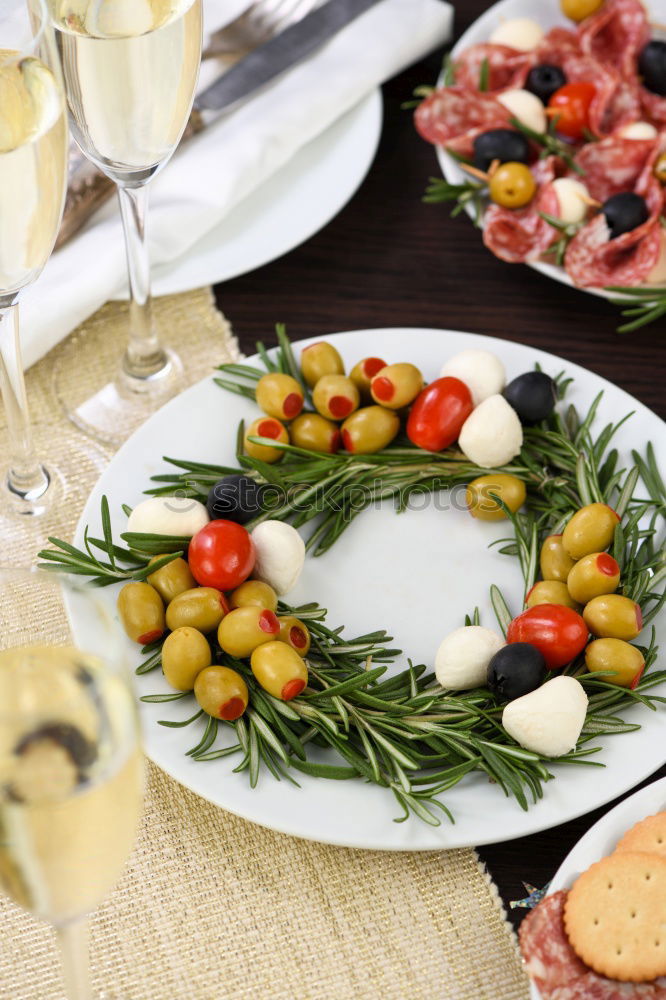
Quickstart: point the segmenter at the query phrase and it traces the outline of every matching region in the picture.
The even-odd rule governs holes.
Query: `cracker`
[[[626,851],[654,853],[666,857],[666,810],[646,818],[635,824],[631,829],[627,831],[618,843],[615,850],[622,852]]]
[[[613,854],[594,864],[579,877],[567,897],[564,913],[565,929],[573,949],[584,962],[595,971],[611,979],[639,982],[647,981],[666,975],[666,857],[644,852],[621,851]]]

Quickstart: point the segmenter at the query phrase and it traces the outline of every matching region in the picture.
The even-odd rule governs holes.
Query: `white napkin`
[[[149,224],[151,258],[153,265],[172,261],[184,254],[246,196],[374,88],[449,39],[454,9],[442,0],[381,0],[315,53],[237,109],[182,146],[169,165],[152,183]],[[115,200],[97,213],[80,234],[52,256],[41,277],[22,297],[22,337],[25,367],[29,367],[94,311],[126,286],[126,269],[121,226]],[[207,30],[216,22],[211,18],[223,11],[227,16],[216,23],[228,23],[246,5],[248,0],[206,0]]]

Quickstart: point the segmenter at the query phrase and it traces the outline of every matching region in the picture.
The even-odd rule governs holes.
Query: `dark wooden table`
[[[618,310],[603,301],[548,280],[525,267],[505,264],[488,253],[467,217],[451,220],[446,206],[425,206],[420,200],[429,177],[439,175],[434,150],[415,135],[410,113],[400,109],[417,85],[436,80],[442,57],[441,50],[385,84],[385,120],[379,149],[368,176],[353,199],[325,229],[296,250],[257,271],[216,288],[218,303],[233,323],[243,349],[250,353],[257,338],[270,342],[275,321],[285,321],[293,340],[340,330],[392,326],[448,327],[482,333],[532,345],[587,367],[633,395],[666,418],[666,322],[622,337],[616,334]],[[610,806],[546,832],[499,845],[484,847],[480,851],[506,902],[524,897],[523,879],[539,887],[547,882],[576,841]],[[456,37],[490,5],[484,0],[466,0],[457,4]],[[526,914],[524,908],[509,911],[516,924]]]

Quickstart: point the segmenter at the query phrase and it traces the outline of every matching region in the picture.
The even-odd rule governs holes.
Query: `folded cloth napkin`
[[[190,249],[236,205],[289,160],[303,146],[317,136],[378,85],[448,40],[454,9],[442,0],[381,0],[313,54],[227,116],[223,116],[183,146],[152,185],[148,231],[152,264],[172,262]],[[80,233],[51,257],[41,277],[23,296],[22,340],[25,367],[34,363],[89,315],[126,286],[127,278],[121,227],[115,201],[99,211]],[[206,0],[207,31],[214,27],[213,17],[223,12],[233,19],[245,5],[238,0]]]

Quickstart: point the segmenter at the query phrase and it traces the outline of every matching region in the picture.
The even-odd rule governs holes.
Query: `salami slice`
[[[601,202],[615,194],[628,191],[633,191],[645,167],[655,150],[655,140],[631,140],[616,136],[610,136],[595,143],[589,143],[582,147],[575,157],[575,162],[585,173],[581,179],[585,184],[591,196]]]
[[[662,129],[666,128],[666,98],[652,92],[643,87],[639,87],[639,98],[645,117],[653,123],[657,128]]]
[[[463,51],[454,63],[455,85],[462,89],[479,90],[483,64],[488,63],[488,78],[486,90],[490,93],[508,88],[522,87],[533,61],[532,55],[507,46],[487,43],[474,45]]]
[[[544,63],[561,66],[565,58],[571,55],[582,54],[579,38],[576,32],[562,27],[554,27],[543,37],[536,50],[534,64]]]
[[[641,107],[636,99],[633,109],[627,106],[622,77],[612,66],[600,64],[593,56],[573,53],[566,56],[562,65],[568,81],[572,83],[586,81],[594,84],[596,92],[590,106],[589,114],[591,131],[597,136],[605,136],[621,125],[637,119],[640,115],[633,110]],[[618,97],[622,97],[617,106],[614,104]]]
[[[599,61],[617,66],[623,76],[628,77],[635,74],[636,60],[640,51],[649,40],[651,33],[645,8],[639,0],[606,0],[601,9],[595,14],[583,21],[578,31],[581,49]]]
[[[511,117],[510,112],[505,108],[490,94],[470,92],[456,87],[438,89],[423,101],[416,110],[414,118],[416,129],[425,140],[437,145],[444,145],[464,155],[470,155],[473,150],[473,140],[479,133],[490,129],[506,127]]]
[[[543,218],[542,213],[558,216],[559,203],[552,185],[557,169],[555,157],[536,163],[532,171],[539,186],[534,199],[523,209],[513,210],[494,204],[487,209],[484,218],[483,240],[485,245],[499,258],[510,263],[519,263],[538,259],[558,237],[558,231]]]
[[[555,991],[568,988],[573,983],[587,974],[589,970],[574,952],[564,931],[563,914],[567,891],[560,891],[544,898],[523,920],[519,929],[519,944],[526,966],[526,970],[539,989],[543,1000],[565,1000],[567,993],[561,993],[559,997]]]

